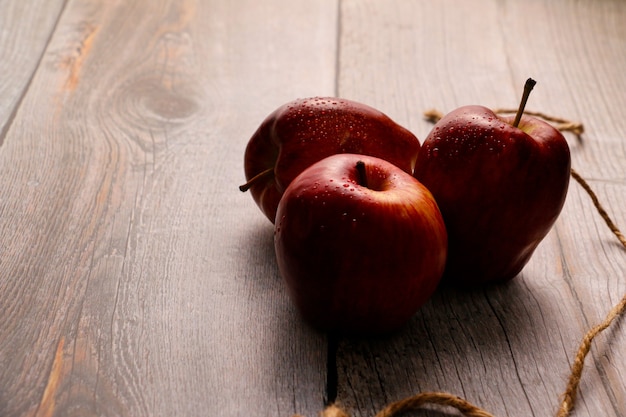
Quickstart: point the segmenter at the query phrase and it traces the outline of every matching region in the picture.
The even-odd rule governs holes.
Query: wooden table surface
[[[371,417],[386,404],[419,392],[436,390],[456,394],[500,417],[554,416],[580,342],[587,329],[600,322],[626,292],[626,254],[579,185],[572,181],[563,213],[521,274],[508,284],[468,291],[440,289],[400,332],[385,338],[340,338],[335,363],[328,362],[329,340],[303,323],[287,296],[275,263],[272,227],[248,195],[240,192],[245,144],[264,117],[281,104],[299,97],[333,95],[360,101],[381,110],[424,140],[431,127],[422,112],[433,107],[445,112],[466,104],[516,108],[524,80],[531,76],[538,81],[527,108],[584,123],[582,139],[565,132],[572,152],[572,165],[587,179],[617,225],[626,229],[626,2],[619,0],[423,0],[181,0],[177,1],[1,0],[0,7],[0,416],[274,416],[317,416],[328,398],[327,379],[336,371],[338,403],[354,417]],[[573,416],[626,416],[626,318],[621,317],[595,339],[587,358]],[[433,416],[458,415],[451,409],[430,407],[414,415]]]

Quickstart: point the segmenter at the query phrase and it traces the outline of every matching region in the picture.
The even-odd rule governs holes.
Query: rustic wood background
[[[587,178],[618,225],[626,229],[626,4],[621,0],[394,0],[181,0],[177,1],[1,0],[0,7],[0,416],[266,416],[317,415],[326,400],[328,338],[303,325],[288,299],[274,261],[271,225],[238,186],[243,180],[243,152],[248,139],[264,117],[281,104],[300,96],[336,95],[374,105],[423,139],[431,129],[422,112],[433,107],[445,112],[466,103],[515,108],[524,80],[531,75],[538,83],[527,108],[583,122],[586,130],[581,140],[568,133],[575,168]],[[341,339],[337,351],[337,400],[355,417],[369,417],[386,404],[423,390],[443,390],[462,396],[499,417],[551,416],[555,413],[576,350],[585,331],[601,320],[626,291],[626,255],[578,185],[572,182],[563,214],[521,275],[506,285],[466,292],[442,288],[400,333],[383,339]],[[626,416],[626,325],[623,317],[596,339],[585,368],[574,416]],[[457,415],[448,409],[428,409],[419,416]]]

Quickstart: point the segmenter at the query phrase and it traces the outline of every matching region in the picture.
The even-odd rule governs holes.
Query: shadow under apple
[[[280,276],[275,259],[273,240],[273,227],[265,220],[253,223],[245,230],[246,238],[239,241],[246,242],[242,248],[243,257],[242,261],[248,263],[248,275],[244,277],[247,296],[240,302],[244,304],[251,322],[246,325],[246,331],[255,334],[250,340],[253,344],[248,350],[248,355],[245,359],[255,370],[258,379],[246,383],[257,385],[255,391],[264,393],[266,403],[272,403],[277,411],[276,415],[317,415],[323,406],[326,394],[327,346],[326,335],[317,332],[303,323],[295,308],[289,299],[286,288]]]
[[[328,363],[329,338],[305,323],[290,300],[276,264],[273,243],[273,228],[268,224],[252,224],[246,232],[243,261],[249,264],[249,275],[245,277],[247,313],[254,322],[246,328],[256,333],[249,360],[251,364],[259,364],[258,373],[263,392],[276,403],[281,415],[318,415],[330,392],[353,417],[366,416],[392,402],[425,391],[446,391],[463,397],[478,405],[485,392],[493,392],[518,403],[522,413],[532,411],[525,402],[523,385],[537,375],[520,375],[521,360],[533,355],[533,348],[549,330],[536,328],[551,318],[551,302],[542,291],[536,291],[541,284],[537,278],[522,274],[509,282],[477,289],[459,289],[443,284],[402,330],[386,336],[362,338],[354,337],[339,337],[335,363]],[[419,414],[432,417],[451,415],[447,410],[432,407]],[[488,410],[497,414],[508,406],[502,403],[502,410]],[[336,370],[336,377],[332,373],[330,365]]]
[[[535,293],[533,277],[525,277],[523,273],[507,283],[474,289],[461,290],[450,286],[441,286],[434,295],[415,315],[405,327],[396,333],[387,336],[374,338],[344,338],[340,340],[337,355],[338,381],[338,399],[351,410],[362,410],[365,417],[372,409],[379,410],[389,403],[425,391],[443,391],[459,395],[477,404],[485,392],[494,392],[496,397],[506,398],[501,410],[488,410],[499,415],[513,402],[523,412],[532,412],[524,396],[524,384],[541,377],[536,366],[524,375],[521,362],[533,356],[533,349],[542,343],[539,339],[549,330],[537,329],[551,315],[550,301]],[[424,416],[441,416],[438,410],[424,410]],[[359,411],[353,412],[354,417],[359,417]]]

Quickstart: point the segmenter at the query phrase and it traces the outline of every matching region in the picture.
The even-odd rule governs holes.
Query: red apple
[[[294,100],[278,108],[267,117],[250,139],[245,151],[244,166],[247,183],[239,188],[243,191],[250,190],[255,201],[270,221],[274,222],[278,203],[284,191],[292,180],[307,167],[328,156],[339,153],[353,153],[371,155],[385,159],[412,175],[420,145],[419,140],[409,131],[396,123],[383,113],[367,105],[344,99],[324,97]]]
[[[529,80],[517,118],[499,116],[489,109],[481,106],[464,106],[449,113],[438,122],[425,140],[419,155],[414,176],[432,192],[445,220],[449,239],[449,251],[444,280],[467,286],[506,281],[516,276],[524,267],[539,244],[550,230],[562,209],[567,194],[570,172],[570,154],[567,142],[558,130],[542,120],[528,116],[521,116],[526,100],[535,81]]]
[[[295,178],[287,188],[279,204],[275,227],[275,250],[280,272],[286,283],[291,297],[304,319],[318,329],[346,334],[377,334],[390,332],[402,326],[430,297],[439,283],[445,264],[447,245],[446,231],[441,214],[430,192],[413,177],[394,165],[382,159],[363,155],[338,154],[326,158],[312,165]]]

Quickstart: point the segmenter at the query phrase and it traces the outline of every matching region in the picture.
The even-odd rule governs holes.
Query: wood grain
[[[430,128],[421,113],[433,107],[445,112],[465,104],[481,104],[493,107],[515,107],[525,79],[530,76],[539,81],[528,108],[583,122],[586,129],[582,142],[568,134],[574,166],[588,178],[616,222],[626,228],[626,171],[623,91],[626,86],[626,31],[620,23],[626,15],[624,2],[508,1],[484,1],[462,2],[395,2],[393,7],[380,1],[343,1],[339,93],[377,105],[424,139]],[[626,291],[624,251],[597,214],[586,194],[572,181],[564,212],[523,273],[510,284],[468,292],[442,288],[403,333],[382,341],[348,340],[339,345],[339,399],[354,416],[369,416],[389,402],[423,391],[443,390],[465,397],[497,416],[554,416],[566,383],[571,362],[585,331],[602,319]],[[626,367],[624,326],[619,323],[596,340],[583,377],[575,416],[620,416],[626,414],[624,371]],[[441,415],[437,410],[423,415]]]
[[[54,30],[64,5],[64,1],[35,1],[28,4],[15,0],[7,0],[0,6],[3,13],[0,16],[0,72],[2,76],[0,80],[0,147],[3,142],[11,123],[20,107],[20,102],[26,94],[31,80],[40,62],[44,50]]]
[[[248,197],[236,189],[243,177],[242,158],[244,146],[263,116],[293,96],[334,92],[337,10],[335,3],[194,1],[128,2],[75,1],[68,3],[0,149],[0,175],[3,190],[0,223],[1,257],[0,416],[122,415],[290,415],[297,411],[314,413],[323,405],[326,350],[325,337],[299,325],[276,271],[272,249],[272,229]]]
[[[539,80],[527,108],[583,122],[586,130],[581,140],[568,133],[574,166],[590,182],[616,223],[626,230],[626,29],[626,3],[619,0],[520,0],[422,1],[347,0],[335,1],[171,0],[122,2],[89,0],[21,2],[10,0],[0,3],[0,269],[0,416],[264,416],[318,415],[325,399],[328,340],[302,323],[285,292],[274,261],[272,228],[250,198],[236,189],[243,180],[243,153],[248,139],[266,115],[290,99],[318,95],[339,95],[375,106],[423,139],[431,129],[422,112],[433,107],[445,112],[466,103],[515,108],[525,78]],[[337,353],[338,401],[355,417],[371,417],[387,403],[422,391],[441,390],[460,395],[500,417],[546,416],[555,414],[576,349],[586,330],[600,321],[626,291],[626,257],[580,187],[572,182],[563,214],[520,276],[509,284],[469,291],[441,288],[402,332],[382,339],[340,339]],[[586,365],[574,416],[626,416],[626,333],[622,319],[596,339]],[[437,407],[418,414],[427,416],[455,415]]]

